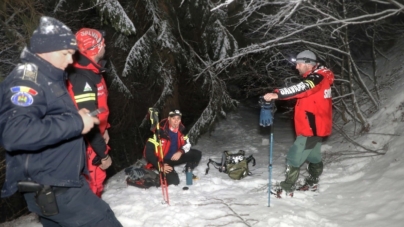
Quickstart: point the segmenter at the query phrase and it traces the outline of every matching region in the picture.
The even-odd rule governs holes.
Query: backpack
[[[248,164],[252,161],[253,161],[253,166],[255,166],[256,162],[255,163],[255,159],[251,154],[249,157],[245,158],[245,151],[243,150],[239,150],[239,152],[235,153],[229,153],[228,151],[224,151],[222,156],[222,160],[221,163],[213,161],[212,159],[209,159],[207,166],[208,166],[206,170],[205,175],[208,174],[209,168],[209,164],[211,163],[213,164],[215,168],[219,170],[219,172],[227,173],[230,178],[235,180],[239,180],[247,176],[248,175],[252,175],[252,174],[249,170]]]
[[[139,159],[135,164],[125,169],[126,179],[127,185],[129,185],[145,189],[149,188],[153,186],[158,187],[160,186],[160,178],[159,174],[152,170],[144,168],[147,162],[143,159]]]

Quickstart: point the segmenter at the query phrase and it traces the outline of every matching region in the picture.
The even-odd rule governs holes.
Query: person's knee
[[[306,150],[305,147],[307,139],[307,137],[300,136],[296,138],[296,140],[292,146],[289,150],[287,154],[287,164],[291,166],[298,167],[299,167],[311,156],[313,156],[311,150]]]
[[[166,175],[167,185],[178,185],[180,182],[179,177],[176,171],[174,169],[173,171],[167,174]]]
[[[289,151],[287,155],[287,165],[295,167],[299,167],[303,164],[304,160],[302,160],[302,153],[300,151],[298,146],[294,145],[293,145],[291,149]]]
[[[195,160],[196,158],[195,162],[198,163],[199,163],[200,159],[201,161],[202,156],[202,152],[198,150],[195,150],[195,158],[196,156]]]

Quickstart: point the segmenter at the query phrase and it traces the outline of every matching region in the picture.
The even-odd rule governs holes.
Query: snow
[[[294,198],[272,199],[269,208],[267,191],[268,177],[268,145],[269,131],[258,127],[259,110],[251,111],[250,107],[243,106],[237,113],[229,114],[227,120],[220,123],[212,134],[203,136],[194,148],[202,150],[204,155],[200,164],[194,172],[199,177],[187,191],[181,190],[185,183],[185,174],[181,172],[184,166],[175,167],[179,173],[181,182],[180,186],[169,186],[170,205],[162,204],[161,188],[140,189],[124,184],[125,174],[121,172],[110,178],[102,198],[109,203],[119,220],[125,227],[148,226],[272,226],[278,227],[321,226],[327,227],[346,226],[402,226],[403,198],[401,190],[404,186],[404,181],[399,180],[404,174],[402,147],[404,143],[400,136],[379,136],[382,138],[389,137],[389,149],[386,155],[367,158],[350,159],[339,162],[328,163],[325,155],[325,166],[319,193],[307,192],[296,192]],[[246,155],[253,154],[257,162],[256,166],[249,168],[253,174],[239,181],[232,180],[226,174],[218,172],[211,164],[209,173],[205,175],[206,164],[209,158],[220,161],[222,151],[236,152],[241,149],[246,151]],[[273,182],[282,180],[287,150],[294,138],[289,119],[281,118],[278,113],[274,123]],[[34,223],[31,215],[19,219],[9,226],[31,227],[42,226],[38,223]],[[348,144],[341,144],[337,141],[328,141],[322,148],[328,152],[343,150]],[[398,122],[390,126],[385,133],[396,133],[404,130],[404,123]],[[306,174],[303,165],[301,175]],[[393,105],[388,109],[396,109]]]
[[[109,18],[109,19],[116,30],[117,30],[128,35],[130,34],[134,34],[136,33],[136,29],[132,21],[128,16],[119,1],[115,0],[97,0],[97,4],[101,5],[100,11],[109,16],[105,16],[105,18]]]
[[[347,142],[336,132],[321,146],[325,165],[323,175],[321,176],[319,192],[296,192],[293,198],[276,199],[272,197],[268,208],[268,161],[270,128],[259,128],[259,108],[255,105],[242,104],[238,111],[228,114],[226,120],[219,122],[211,134],[202,136],[194,148],[203,151],[203,159],[194,172],[199,178],[186,190],[181,190],[185,185],[185,173],[182,173],[183,166],[175,167],[181,179],[180,186],[169,186],[170,205],[162,204],[161,188],[140,189],[132,186],[126,186],[124,171],[120,172],[109,179],[102,197],[111,207],[124,227],[152,226],[227,226],[236,227],[240,226],[305,227],[309,226],[324,227],[386,226],[391,227],[403,226],[404,198],[402,191],[404,171],[404,141],[401,134],[404,130],[403,108],[404,96],[402,89],[404,81],[401,76],[390,87],[382,92],[384,98],[383,107],[370,118],[371,128],[369,133],[355,138],[356,142],[370,149],[378,149],[386,155],[375,155],[371,153],[364,153],[364,149]],[[285,161],[287,150],[294,140],[294,131],[291,127],[291,120],[277,112],[274,123],[272,183],[284,180]],[[232,180],[226,174],[218,172],[212,165],[209,173],[205,175],[206,164],[209,158],[220,162],[222,152],[226,150],[233,152],[244,149],[247,156],[251,154],[256,158],[256,166],[249,166],[253,175],[238,181]],[[379,72],[388,73],[403,61],[402,55],[397,54],[392,58],[378,61]],[[33,227],[41,226],[31,214],[11,222],[0,224],[0,226]],[[395,52],[400,54],[404,51],[404,45],[397,45]],[[300,181],[306,175],[305,164],[301,168]],[[344,130],[350,130],[355,126],[347,123]],[[402,67],[398,71],[400,76],[404,72]]]

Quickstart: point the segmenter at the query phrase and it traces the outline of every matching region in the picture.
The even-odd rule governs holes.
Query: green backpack
[[[245,151],[241,150],[240,149],[238,153],[229,153],[228,151],[224,151],[222,156],[222,160],[220,163],[216,162],[211,159],[208,161],[205,175],[208,174],[209,168],[209,164],[211,163],[213,164],[215,168],[219,170],[219,172],[227,173],[230,178],[235,180],[239,180],[247,176],[248,175],[252,175],[252,174],[249,170],[248,164],[252,161],[253,161],[253,166],[255,166],[255,160],[253,156],[251,155],[247,158],[245,158]]]

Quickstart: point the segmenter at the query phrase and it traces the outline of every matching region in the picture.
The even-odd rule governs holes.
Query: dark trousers
[[[172,167],[182,164],[186,163],[186,166],[192,168],[192,169],[196,167],[200,161],[202,156],[202,152],[198,150],[194,149],[190,149],[190,151],[181,155],[180,159],[179,159],[175,161],[167,159],[164,159],[164,162]],[[158,160],[155,153],[155,148],[153,144],[149,142],[146,145],[146,149],[145,154],[147,161],[151,163],[154,167],[154,168],[158,169]],[[165,177],[166,177],[167,183],[169,185],[174,184],[172,185],[177,185],[180,183],[179,178],[177,172],[176,172],[173,167],[173,171],[169,173],[167,173]]]
[[[174,166],[186,163],[186,167],[191,167],[189,168],[193,169],[197,166],[201,159],[202,154],[201,151],[194,149],[190,149],[188,152],[181,155],[180,159],[176,160],[176,161],[168,159],[164,159],[164,163],[165,163],[173,167]]]
[[[82,177],[83,186],[80,188],[70,188],[60,194],[55,193],[59,211],[58,215],[48,216],[43,216],[40,209],[35,201],[34,193],[25,193],[24,196],[30,211],[39,215],[41,222],[44,227],[122,227],[122,226],[115,216],[109,205],[94,194],[90,189],[87,182]]]
[[[172,167],[182,164],[186,163],[186,168],[189,167],[193,170],[198,164],[201,159],[202,154],[201,151],[194,149],[190,149],[190,151],[181,155],[180,159],[176,160],[177,161],[171,160],[166,160],[165,158],[164,162]],[[178,174],[173,167],[173,171],[167,174],[166,175],[167,184],[169,185],[171,184],[178,185],[180,182]]]

